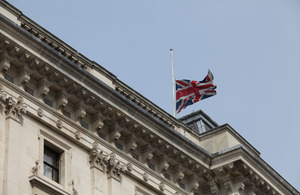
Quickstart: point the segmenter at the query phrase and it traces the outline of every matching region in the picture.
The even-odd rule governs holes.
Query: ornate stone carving
[[[98,120],[96,126],[97,130],[101,130],[104,125],[104,122],[100,120]]]
[[[0,83],[0,102],[2,102],[2,104],[5,100],[7,95],[4,91],[3,87]]]
[[[80,131],[76,131],[75,134],[75,138],[79,140],[81,138],[81,134]]]
[[[4,106],[4,109],[5,113],[8,117],[12,117],[17,120],[19,120],[22,114],[26,114],[26,111],[27,107],[24,103],[23,99],[20,95],[17,100],[18,101],[14,101],[12,97],[9,97],[7,98],[5,93],[3,91],[1,94],[1,88],[0,90],[1,102]]]
[[[110,158],[109,158],[107,166],[107,170],[108,178],[113,178],[119,181],[121,180],[121,172],[125,172],[125,167],[126,166],[122,165],[121,164],[116,158],[116,156],[113,152],[111,155],[110,153]]]
[[[74,186],[75,186],[75,183],[73,179],[72,181],[72,195],[78,195],[78,193]]]
[[[159,185],[159,189],[162,191],[164,191],[165,187],[164,181],[163,183],[162,181]]]
[[[169,163],[167,162],[165,162],[165,164],[164,162],[161,170],[161,173],[165,173],[169,167]]]
[[[35,166],[31,168],[33,169],[31,170],[33,175],[37,175],[38,174],[39,166],[39,162],[37,159],[35,162]]]
[[[113,131],[115,132],[111,133],[111,142],[114,142],[119,140],[121,136],[121,133],[117,131]]]
[[[106,170],[105,169],[105,165],[106,165],[108,160],[108,156],[106,155],[104,155],[103,151],[101,151],[99,143],[95,142],[94,141],[92,149],[90,153],[90,162],[91,166],[95,166],[96,167],[102,171]]]
[[[195,182],[193,186],[193,189],[192,189],[194,192],[198,190],[199,186],[199,183],[197,182]]]
[[[149,175],[146,173],[144,173],[143,176],[144,181],[148,181],[149,179]]]
[[[127,169],[130,173],[133,169],[133,167],[131,163],[128,163],[126,166]]]
[[[59,128],[62,128],[63,124],[61,120],[57,120],[56,122],[56,126]]]
[[[30,75],[26,74],[24,74],[21,80],[21,84],[25,85],[25,84],[29,82],[30,78],[31,78]]]
[[[137,143],[136,142],[132,142],[129,149],[131,150],[129,151],[134,151],[137,147]]]
[[[8,60],[8,56],[7,55],[3,55],[2,60],[0,62],[0,70],[4,72],[8,71],[8,70],[10,67],[10,61]]]
[[[44,115],[43,109],[42,108],[38,108],[37,113],[39,117],[43,117]]]

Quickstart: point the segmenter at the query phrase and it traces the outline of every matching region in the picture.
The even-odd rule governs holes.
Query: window
[[[139,155],[133,152],[132,155],[133,158],[137,160],[139,160]]]
[[[170,180],[170,175],[168,173],[164,173],[163,175],[166,179]]]
[[[117,142],[115,144],[116,148],[117,148],[122,151],[123,151],[123,145],[121,143]]]
[[[89,124],[86,122],[82,120],[80,120],[80,125],[84,128],[88,130],[89,128]]]
[[[106,136],[103,132],[99,131],[98,132],[98,136],[103,139],[106,140]]]
[[[150,169],[154,171],[155,171],[155,165],[150,162],[147,163],[149,164],[147,164]]]
[[[58,183],[59,183],[59,165],[60,153],[55,151],[47,146],[44,146],[44,175],[49,178]]]
[[[43,99],[45,100],[43,100],[45,104],[49,106],[49,107],[53,107],[53,103],[50,99],[46,98]]]
[[[34,90],[31,88],[27,86],[25,86],[24,90],[31,95],[34,96]]]
[[[179,187],[183,189],[185,189],[185,184],[181,182],[179,182]]]
[[[10,75],[6,73],[5,72],[4,77],[5,79],[12,83],[14,83],[14,77],[13,77]]]
[[[62,113],[63,115],[71,119],[71,113],[67,111],[64,109],[63,108]]]

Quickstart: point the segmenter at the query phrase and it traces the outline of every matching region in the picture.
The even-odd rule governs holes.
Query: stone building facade
[[[266,163],[260,157],[260,153],[228,124],[220,126],[202,111],[195,112],[180,119],[176,119],[122,82],[115,76],[97,63],[88,59],[27,17],[20,11],[8,3],[2,0],[0,4],[0,165],[0,194],[7,195],[54,195],[174,195],[230,194],[239,195],[295,195],[300,193]]]

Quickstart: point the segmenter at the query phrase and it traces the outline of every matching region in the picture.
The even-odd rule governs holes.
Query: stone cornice
[[[39,59],[40,62],[38,66],[40,66],[38,71],[42,74],[46,75],[49,79],[53,79],[52,82],[62,78],[60,75],[68,74],[69,75],[64,77],[72,81],[72,77],[76,81],[79,77],[81,83],[77,83],[75,82],[76,86],[80,87],[82,82],[86,83],[85,84],[83,90],[89,91],[90,96],[99,97],[94,93],[100,92],[106,95],[102,95],[101,98],[104,98],[105,105],[107,100],[113,103],[121,104],[117,108],[124,108],[129,106],[127,105],[131,105],[131,107],[120,112],[130,112],[136,116],[138,112],[146,116],[145,118],[151,125],[157,126],[168,129],[167,131],[156,131],[159,133],[165,133],[169,136],[175,133],[179,135],[177,132],[174,132],[174,129],[166,126],[163,122],[144,109],[134,103],[106,85],[101,81],[78,66],[74,65],[74,63],[69,61],[65,61],[65,63],[69,63],[68,65],[64,66],[61,65],[63,59],[58,59],[59,66],[56,65],[56,63],[51,62],[51,65],[43,61],[43,59]],[[191,143],[196,147],[194,152],[192,153],[196,154],[200,152],[195,152],[200,149],[202,151],[205,159],[208,154],[204,150],[194,144],[183,136],[179,136],[179,140],[183,141],[187,143]],[[54,57],[56,50],[53,54],[44,52],[44,55],[48,55],[54,61],[58,61]],[[21,48],[18,55],[24,55],[25,50],[20,46],[17,47]],[[27,52],[31,55],[31,60],[35,58],[31,52]],[[45,49],[48,49],[49,45],[45,45]],[[9,40],[11,41],[10,45],[14,45],[13,41]],[[64,72],[58,72],[63,69],[64,69]],[[59,71],[55,69],[57,68],[61,69]],[[113,104],[112,107],[117,105]],[[31,45],[35,43],[33,41]],[[78,71],[74,71],[75,68]],[[13,46],[7,46],[10,47],[15,47]],[[178,136],[175,137],[178,139]],[[52,63],[54,67],[52,67]]]
[[[264,187],[269,186],[268,190],[272,195],[271,191],[277,192],[274,194],[288,194],[295,195],[299,194],[295,188],[294,188],[262,159],[258,156],[252,153],[248,150],[242,145],[239,145],[225,151],[222,151],[213,155],[211,164],[210,169],[219,174],[221,169],[226,169],[227,172],[234,171],[233,166],[237,166],[239,163],[239,172],[243,173],[245,178],[249,178],[249,181],[254,182],[253,185],[258,185],[258,182],[262,182],[264,185],[259,187]],[[256,182],[253,181],[255,178]]]
[[[187,132],[188,132],[195,136],[195,132],[191,131],[185,124],[173,117],[168,113],[163,110],[156,105],[121,81],[114,75],[108,71],[103,67],[95,62],[90,60],[80,53],[58,38],[24,15],[18,10],[9,4],[8,2],[3,3],[16,15],[18,19],[21,23],[21,27],[53,49],[75,64],[85,69],[88,67],[97,70],[103,74],[113,82],[116,86],[116,90],[129,99],[161,121],[174,128],[180,128]]]

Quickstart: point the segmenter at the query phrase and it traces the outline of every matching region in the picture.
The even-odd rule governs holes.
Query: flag
[[[176,112],[177,114],[183,109],[190,105],[194,104],[200,100],[216,95],[216,87],[213,83],[213,74],[212,74],[209,69],[207,76],[201,81],[183,80],[176,80]]]

